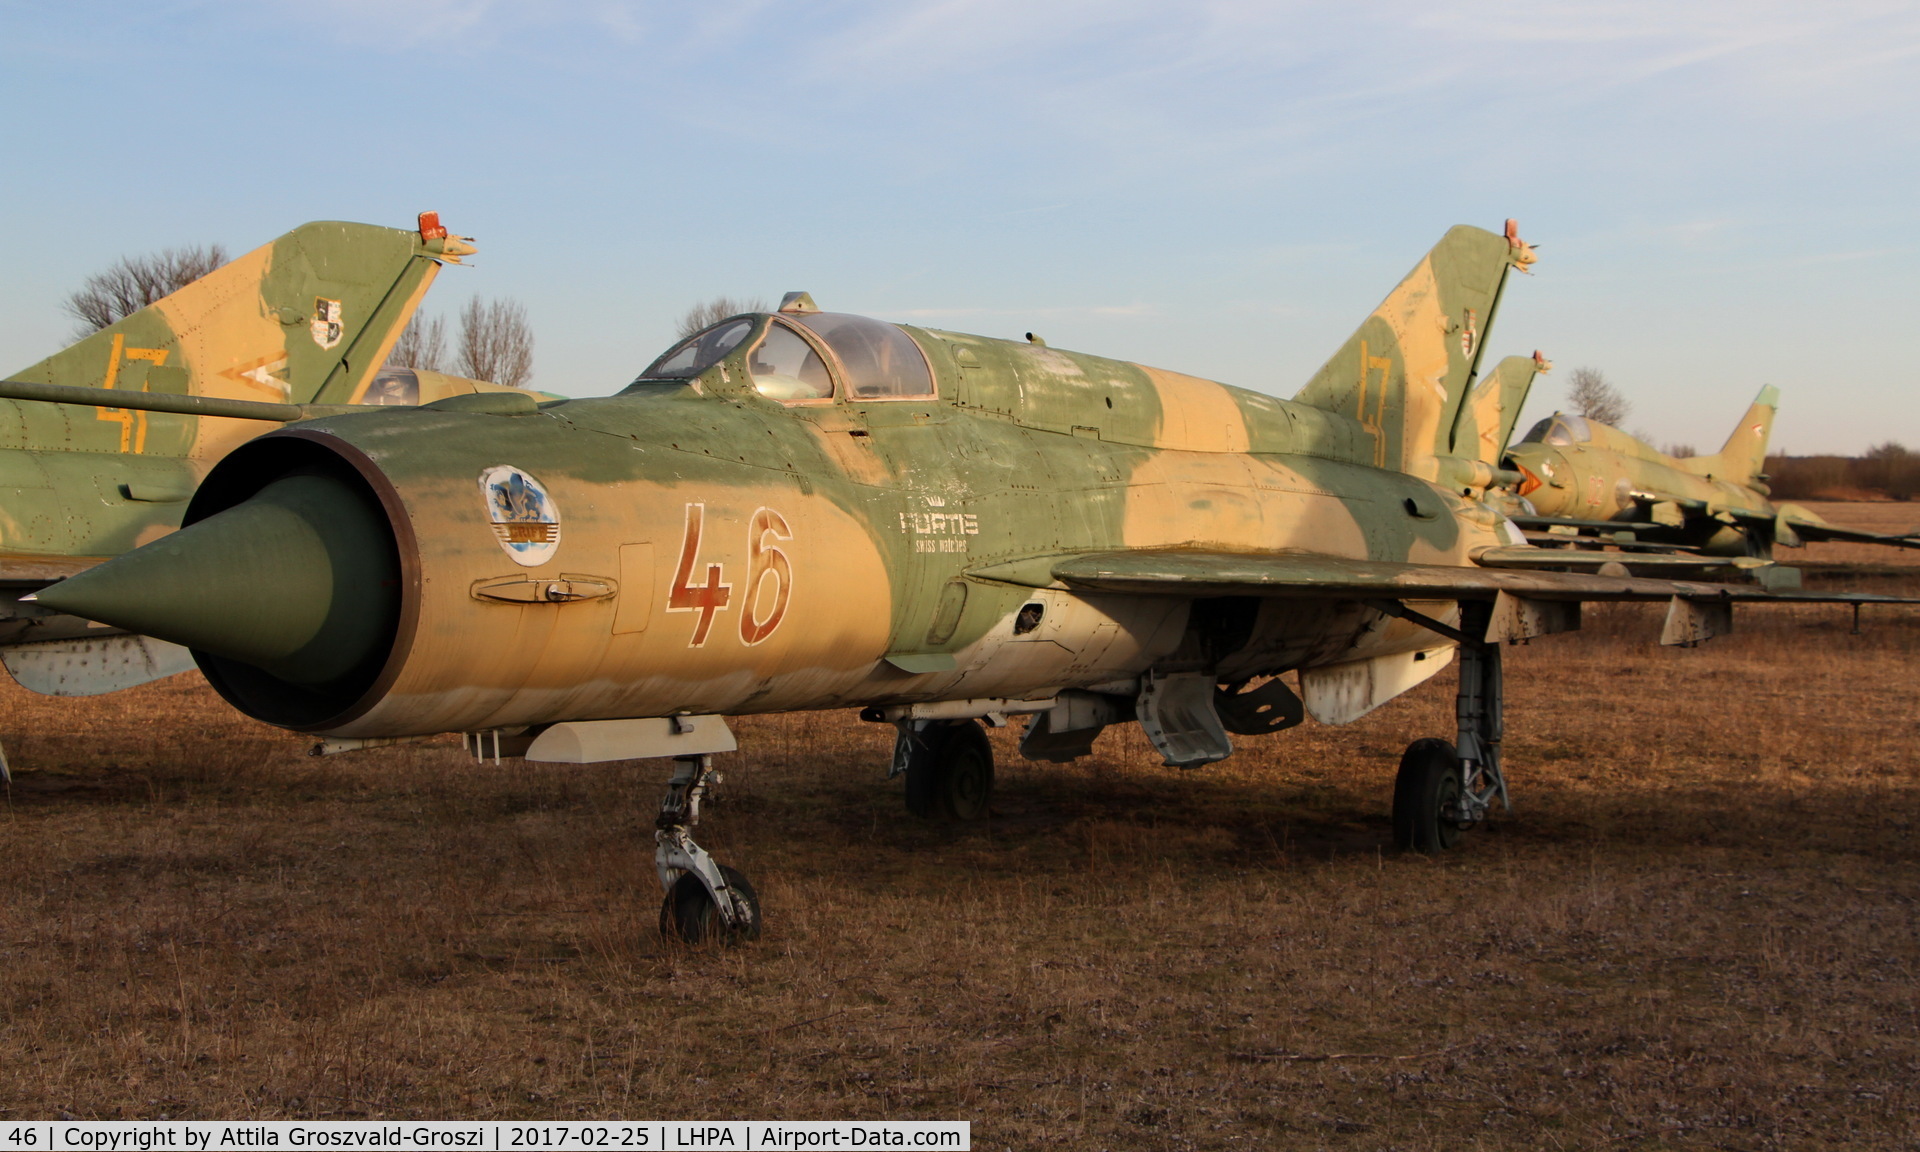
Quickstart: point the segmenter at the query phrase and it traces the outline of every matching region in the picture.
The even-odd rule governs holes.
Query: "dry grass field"
[[[756,881],[768,912],[767,937],[737,950],[670,947],[657,937],[651,830],[663,766],[473,765],[450,743],[309,759],[305,741],[237,718],[192,675],[102,699],[56,701],[5,688],[5,735],[17,772],[0,826],[7,878],[0,924],[0,1117],[956,1118],[973,1120],[976,1147],[1084,1149],[1914,1148],[1920,1121],[1920,610],[1870,608],[1856,637],[1842,608],[1740,613],[1737,634],[1692,651],[1657,647],[1657,613],[1590,609],[1586,630],[1509,650],[1509,759],[1517,808],[1440,860],[1393,854],[1386,811],[1398,750],[1416,736],[1450,732],[1451,674],[1343,730],[1314,726],[1251,741],[1228,763],[1189,774],[1159,767],[1136,731],[1104,736],[1095,757],[1067,767],[1020,762],[1004,732],[997,817],[974,827],[918,824],[881,777],[891,730],[835,714],[747,719],[701,840]]]

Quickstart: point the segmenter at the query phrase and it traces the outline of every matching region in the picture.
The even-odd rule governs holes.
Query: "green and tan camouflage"
[[[1475,460],[1494,470],[1506,469],[1506,446],[1510,443],[1514,427],[1537,375],[1551,371],[1551,363],[1537,350],[1531,357],[1510,356],[1504,359],[1469,392],[1454,432],[1455,455]],[[1477,483],[1463,486],[1484,490],[1496,483],[1505,484],[1517,483],[1521,478],[1508,471],[1484,480],[1476,471]]]
[[[178,534],[47,589],[41,604],[190,646],[214,687],[247,714],[348,747],[458,730],[484,754],[581,761],[669,754],[683,759],[662,818],[660,869],[673,917],[709,908],[734,927],[757,919],[735,882],[684,838],[689,801],[706,782],[703,756],[732,746],[723,716],[848,707],[900,727],[897,759],[916,811],[980,816],[992,770],[973,720],[1031,716],[1022,751],[1056,761],[1084,754],[1105,726],[1137,720],[1168,763],[1192,768],[1227,756],[1233,734],[1276,732],[1303,717],[1344,724],[1426,680],[1461,653],[1460,742],[1422,741],[1403,763],[1395,833],[1411,847],[1439,848],[1506,794],[1498,763],[1498,643],[1577,628],[1583,599],[1667,601],[1666,640],[1690,644],[1725,629],[1732,601],[1780,599],[1757,587],[1645,578],[1611,560],[1604,571],[1557,571],[1577,562],[1532,547],[1487,495],[1515,402],[1543,361],[1513,357],[1482,383],[1475,370],[1508,273],[1534,259],[1510,223],[1505,236],[1463,226],[1448,233],[1293,401],[1084,353],[825,312],[793,292],[777,312],[726,319],[668,351],[619,396],[540,403],[528,395],[464,396],[409,410],[328,415],[253,439],[212,470]]]
[[[1673,457],[1618,429],[1589,418],[1559,412],[1540,422],[1506,453],[1505,466],[1519,475],[1514,490],[1527,504],[1511,506],[1515,520],[1545,542],[1555,533],[1611,536],[1625,530],[1636,544],[1668,545],[1712,555],[1770,558],[1776,546],[1798,547],[1809,541],[1846,541],[1920,549],[1920,530],[1900,537],[1832,525],[1803,506],[1772,502],[1764,473],[1766,450],[1780,400],[1777,388],[1763,387],[1718,453],[1703,456]]]
[[[1525,244],[1476,229],[1455,228],[1302,392],[1313,402],[1290,401],[1164,370],[1064,350],[818,312],[803,300],[782,313],[733,319],[690,343],[730,341],[725,353],[683,376],[645,375],[621,396],[546,404],[504,397],[493,411],[425,411],[326,417],[261,439],[227,471],[238,473],[266,458],[334,457],[379,478],[372,490],[433,539],[406,548],[405,648],[415,655],[372,700],[339,696],[273,715],[292,726],[350,738],[526,726],[558,710],[575,719],[906,703],[955,695],[996,698],[1052,677],[1111,679],[1178,646],[1188,622],[1178,599],[1108,600],[1071,594],[1050,573],[1061,556],[1121,549],[1315,554],[1416,565],[1470,566],[1474,551],[1521,540],[1491,508],[1435,484],[1479,340],[1508,269],[1533,259]],[[503,467],[555,512],[552,547],[495,539],[525,526],[489,523],[484,477]],[[1319,663],[1327,620],[1269,630],[1224,675]],[[1393,621],[1369,630],[1350,606],[1334,652],[1350,660],[1450,647],[1416,626]],[[212,534],[219,482],[196,506],[188,536]],[[262,619],[282,615],[284,578],[248,582],[264,592]],[[1011,638],[1016,612],[1030,600],[1046,606],[1044,625]],[[137,554],[101,574],[168,563],[186,538],[164,552]],[[159,568],[135,598],[161,615]],[[268,550],[291,568],[304,563],[292,548]],[[794,373],[771,372],[783,356],[807,362]],[[1062,645],[1057,636],[1084,632],[1097,641]]]
[[[19,595],[174,532],[201,477],[233,448],[279,423],[344,405],[415,403],[499,386],[384,366],[387,355],[443,263],[475,250],[428,213],[412,231],[341,222],[307,223],[7,379],[0,392],[0,518],[0,658],[27,687],[64,694],[112,689],[191,664],[138,637],[109,637],[96,626],[16,603]]]

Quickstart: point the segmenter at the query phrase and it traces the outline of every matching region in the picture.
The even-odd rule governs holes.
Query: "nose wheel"
[[[709,755],[678,757],[656,823],[656,870],[666,894],[659,918],[662,935],[691,943],[714,941],[730,943],[758,939],[763,923],[758,897],[744,875],[730,867],[720,865],[691,837],[691,828],[698,824],[700,808],[709,788],[720,780]]]
[[[713,940],[727,942],[756,939],[760,932],[760,913],[757,895],[744,875],[729,866],[721,865],[718,870],[732,898],[734,909],[745,911],[745,927],[737,928],[727,920],[706,881],[700,876],[690,872],[681,874],[668,891],[660,913],[660,930],[663,936],[695,944]]]

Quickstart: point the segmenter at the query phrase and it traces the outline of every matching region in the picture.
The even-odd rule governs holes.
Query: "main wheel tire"
[[[1462,834],[1462,824],[1447,814],[1457,806],[1462,790],[1461,766],[1453,744],[1439,738],[1425,738],[1411,743],[1403,754],[1396,779],[1393,807],[1394,840],[1400,849],[1432,854],[1453,848]]]
[[[732,943],[754,940],[760,936],[762,925],[760,905],[755,891],[744,875],[730,867],[722,865],[719,872],[746,914],[746,923],[736,926],[726,925],[720,916],[718,907],[701,878],[690,872],[682,873],[667,893],[660,914],[660,930],[663,936],[696,945],[710,940]]]
[[[963,821],[975,821],[988,818],[994,782],[994,760],[990,742],[984,729],[977,722],[969,721],[951,728],[946,745],[947,776],[946,803],[954,818]]]
[[[984,731],[976,721],[966,720],[929,726],[911,738],[903,734],[906,778],[905,794],[908,810],[924,819],[974,821],[989,815],[994,778],[992,747]]]

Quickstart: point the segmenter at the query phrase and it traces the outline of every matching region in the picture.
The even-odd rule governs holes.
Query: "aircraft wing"
[[[1777,513],[1740,508],[1717,508],[1702,501],[1654,492],[1637,491],[1632,495],[1640,505],[1654,509],[1665,503],[1699,515],[1710,515],[1754,529],[1770,525],[1781,544],[1835,541],[1920,549],[1920,527],[1908,533],[1888,534],[1845,527],[1794,513],[1790,504]],[[1524,529],[1573,529],[1584,535],[1564,539],[1603,539],[1610,534],[1657,531],[1664,526],[1662,522],[1599,520],[1559,517],[1513,516],[1514,523]]]
[[[1920,527],[1905,533],[1880,533],[1833,524],[1795,504],[1785,504],[1773,515],[1743,510],[1732,510],[1732,516],[1741,520],[1774,524],[1777,538],[1786,544],[1794,536],[1801,542],[1847,542],[1920,549]]]
[[[1883,534],[1847,528],[1827,523],[1814,524],[1795,519],[1790,522],[1792,531],[1804,541],[1813,542],[1831,541],[1861,543],[1915,549],[1920,549],[1920,530],[1910,533],[1898,535]]]
[[[1514,515],[1509,517],[1515,524],[1524,528],[1535,528],[1548,529],[1557,527],[1582,529],[1597,532],[1631,531],[1637,528],[1644,528],[1654,526],[1644,522],[1586,519],[1581,518]]]
[[[1766,590],[1758,586],[1473,566],[1423,565],[1286,552],[1240,553],[1150,549],[1069,554],[970,569],[972,577],[1022,585],[1141,595],[1206,596],[1238,595],[1316,600],[1485,600],[1504,593],[1529,599],[1573,601],[1669,601],[1676,597],[1689,600],[1839,603],[1920,603],[1908,598],[1875,595]]]

